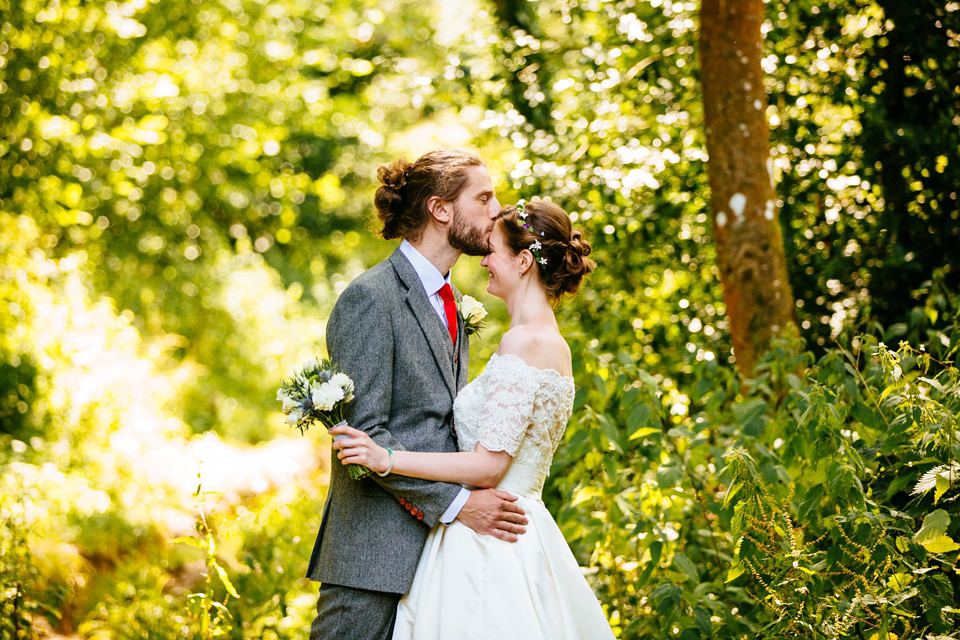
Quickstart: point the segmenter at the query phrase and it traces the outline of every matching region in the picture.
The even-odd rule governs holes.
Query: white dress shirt
[[[446,284],[450,283],[450,274],[443,276],[436,267],[404,238],[399,248],[414,268],[423,286],[429,301],[437,313],[444,325],[448,324],[444,309],[444,304],[439,294],[439,290]],[[470,491],[461,487],[460,492],[440,517],[440,521],[444,524],[449,524],[454,521],[469,497]]]

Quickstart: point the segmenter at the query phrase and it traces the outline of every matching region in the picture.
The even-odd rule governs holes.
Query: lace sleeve
[[[530,375],[529,370],[501,366],[492,370],[488,369],[483,389],[484,397],[477,434],[479,444],[492,451],[504,451],[515,457],[531,422],[537,381]]]

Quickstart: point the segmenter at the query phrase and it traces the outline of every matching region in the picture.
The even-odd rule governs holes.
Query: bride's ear
[[[519,261],[518,268],[521,276],[525,275],[534,263],[534,259],[531,251],[525,249],[518,254]]]

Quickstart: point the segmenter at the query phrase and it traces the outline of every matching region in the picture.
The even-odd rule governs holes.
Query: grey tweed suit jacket
[[[468,342],[459,319],[456,351],[444,323],[429,302],[417,272],[398,248],[390,257],[359,276],[341,293],[327,324],[328,355],[356,383],[355,398],[347,412],[349,424],[368,433],[378,444],[396,450],[457,451],[457,445],[452,426],[454,397],[467,381]],[[308,579],[354,588],[395,593],[408,593],[427,534],[459,492],[460,486],[392,475],[382,478],[374,474],[360,481],[352,480],[335,455],[331,457],[331,477],[321,525],[307,571]]]

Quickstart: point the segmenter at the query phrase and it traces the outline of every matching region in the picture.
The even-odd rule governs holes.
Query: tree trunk
[[[773,335],[794,322],[793,311],[794,304],[788,281],[781,229],[778,222],[772,178],[768,125],[765,116],[766,98],[763,86],[761,25],[764,17],[763,0],[701,0],[700,50],[707,150],[709,154],[708,168],[718,263],[737,364],[742,374],[749,376]]]

